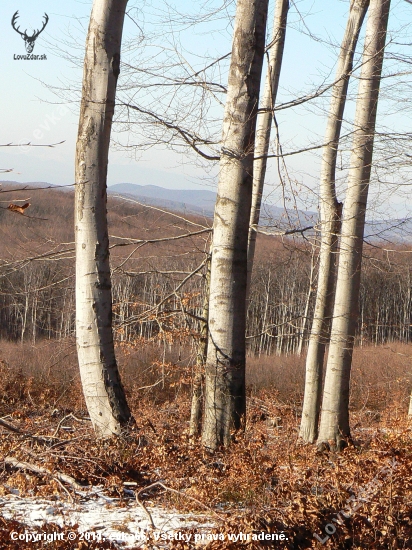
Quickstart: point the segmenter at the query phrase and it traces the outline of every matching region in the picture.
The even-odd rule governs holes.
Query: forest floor
[[[316,451],[316,447],[304,445],[297,437],[301,406],[298,389],[276,388],[265,379],[271,361],[275,372],[283,364],[284,379],[300,381],[301,358],[267,358],[250,362],[247,423],[244,433],[235,435],[232,447],[209,454],[198,444],[191,445],[188,436],[188,420],[190,407],[188,373],[183,367],[167,365],[171,376],[155,386],[139,391],[146,382],[140,373],[136,381],[128,371],[122,374],[136,422],[122,437],[101,441],[95,439],[85,409],[75,364],[52,366],[50,347],[35,348],[39,363],[36,369],[21,364],[22,351],[14,344],[1,344],[0,349],[0,453],[3,465],[0,475],[0,548],[27,549],[41,548],[72,549],[101,548],[205,548],[209,549],[274,548],[298,549],[311,548],[356,548],[389,549],[412,548],[412,424],[408,422],[406,397],[410,389],[410,379],[406,377],[404,367],[410,363],[410,346],[377,348],[360,351],[354,365],[354,397],[351,403],[352,444],[340,453]],[[153,381],[166,370],[159,364],[152,364]],[[25,356],[34,360],[30,350],[26,348]]]

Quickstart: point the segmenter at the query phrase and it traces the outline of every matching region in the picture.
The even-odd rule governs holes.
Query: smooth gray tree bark
[[[286,34],[287,18],[289,7],[289,0],[276,0],[275,10],[271,43],[268,48],[268,65],[263,96],[260,107],[261,112],[258,116],[255,143],[255,158],[253,169],[253,182],[252,201],[248,242],[248,295],[250,286],[256,242],[257,232],[256,232],[259,222],[262,197],[267,165],[267,156],[269,149],[273,112],[277,95],[282,64],[284,47]]]
[[[84,65],[82,95],[76,151],[75,170],[76,191],[75,196],[76,285],[76,341],[82,386],[87,406],[96,434],[102,438],[120,433],[121,427],[130,420],[130,413],[120,378],[115,357],[112,328],[112,300],[106,204],[107,200],[106,189],[108,155],[117,81],[120,70],[120,54],[123,24],[127,0],[94,0],[87,37]]]
[[[287,15],[289,7],[289,0],[277,0],[276,4],[271,42],[268,47],[268,67],[263,98],[260,108],[264,112],[258,116],[255,143],[255,156],[262,157],[254,161],[253,176],[252,200],[248,241],[248,270],[247,289],[249,289],[253,265],[257,233],[256,229],[259,222],[261,203],[267,163],[266,157],[269,147],[273,109],[275,103],[278,87],[283,55],[286,31]],[[196,372],[194,377],[189,435],[193,439],[199,432],[202,412],[204,368],[207,352],[207,323],[202,325],[196,363]],[[208,316],[208,307],[210,276],[210,263],[207,278],[207,297],[203,306],[203,314]]]
[[[358,307],[365,219],[372,161],[376,118],[390,4],[390,0],[371,0],[367,25],[354,125],[354,133],[344,213],[342,223],[336,293],[326,374],[318,441],[319,448],[326,447],[340,449],[350,441],[349,406],[350,375],[356,326],[358,321]]]
[[[205,293],[203,301],[202,316],[203,319],[200,323],[200,329],[199,340],[197,348],[195,371],[193,381],[192,394],[191,413],[189,427],[189,436],[193,441],[200,433],[203,408],[204,394],[204,370],[207,357],[208,331],[209,303],[210,279],[210,256],[206,264],[205,287]]]
[[[306,298],[305,307],[303,314],[302,322],[301,327],[301,333],[299,337],[299,343],[297,349],[297,355],[301,356],[303,350],[304,342],[306,338],[307,333],[308,317],[311,300],[313,289],[315,274],[315,245],[312,248],[308,289]]]
[[[309,340],[307,355],[304,399],[299,436],[306,442],[313,443],[317,438],[322,389],[325,348],[329,341],[331,320],[333,310],[336,274],[338,236],[340,227],[342,205],[337,201],[335,183],[336,162],[343,116],[349,80],[353,66],[353,59],[359,35],[370,0],[351,0],[347,24],[339,54],[335,83],[333,87],[325,138],[326,145],[323,150],[320,183],[320,212],[321,242],[320,246],[318,279],[314,315]]]
[[[237,5],[226,103],[224,117],[218,191],[214,217],[209,308],[209,333],[207,358],[205,372],[205,405],[202,438],[203,445],[212,451],[221,444],[228,445],[231,439],[231,430],[240,428],[244,421],[246,406],[245,379],[245,353],[247,258],[248,238],[252,193],[255,132],[265,41],[268,0],[238,0]]]

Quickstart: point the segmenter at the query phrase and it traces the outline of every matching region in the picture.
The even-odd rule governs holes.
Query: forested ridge
[[[204,291],[205,269],[201,265],[206,256],[211,220],[164,211],[117,198],[109,198],[108,208],[113,278],[113,319],[117,340],[130,342],[142,338],[149,339],[158,338],[161,331],[169,338],[192,335],[192,342],[200,328],[195,317],[201,317]],[[15,216],[6,210],[0,210],[1,252],[1,338],[8,340],[34,343],[39,339],[58,339],[74,336],[73,192],[52,189],[31,191],[30,217]],[[268,236],[259,234],[247,316],[248,350],[249,354],[296,353],[306,347],[313,311],[317,264],[317,244],[300,238]],[[412,335],[411,256],[406,246],[376,242],[365,248],[359,308],[360,314],[357,330],[357,345],[399,343],[409,343]],[[3,187],[1,196],[7,201],[25,195],[27,191],[12,192]],[[174,296],[174,290],[200,265],[199,271],[187,280]],[[135,239],[141,243],[129,243],[128,239]],[[181,236],[179,240],[161,240]]]

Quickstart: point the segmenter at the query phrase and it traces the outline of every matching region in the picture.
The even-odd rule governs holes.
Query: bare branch
[[[112,196],[134,204],[137,204],[146,208],[152,209],[174,217],[180,219],[189,224],[200,227],[204,229],[211,229],[206,226],[196,223],[184,217],[172,212],[147,204],[141,202],[137,200],[126,197],[122,195],[117,195],[112,195]]]
[[[207,160],[217,161],[220,160],[220,156],[212,156],[207,154],[200,150],[196,144],[199,143],[206,145],[216,145],[217,143],[202,138],[188,131],[183,129],[178,125],[165,120],[159,116],[152,112],[141,108],[135,105],[131,105],[130,103],[121,103],[121,105],[129,109],[131,109],[147,115],[153,118],[157,122],[162,125],[177,132],[190,147],[191,147],[201,156]]]
[[[111,245],[110,248],[125,246],[136,244],[143,244],[141,245],[173,241],[199,235],[206,233],[210,233],[212,230],[212,228],[207,228],[196,232],[183,234],[178,236],[144,240],[140,239],[131,239],[133,238],[114,236],[110,235],[110,238],[126,240],[129,241],[124,243],[119,243]]]
[[[314,226],[309,226],[302,228],[297,228],[284,231],[274,232],[267,232],[260,229],[255,226],[251,226],[252,230],[256,231],[258,233],[270,236],[285,236],[298,233],[302,234],[302,237],[304,232],[310,230],[314,228]]]
[[[6,144],[0,144],[0,147],[44,147],[53,148],[58,145],[65,143],[66,140],[62,140],[64,141],[54,143],[52,144],[34,144],[30,142],[25,143],[15,144],[11,142]]]

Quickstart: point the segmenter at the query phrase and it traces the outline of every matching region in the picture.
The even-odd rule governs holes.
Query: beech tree
[[[218,189],[214,218],[210,282],[208,347],[205,374],[205,404],[202,441],[205,446],[212,450],[221,444],[228,445],[231,437],[231,429],[240,429],[245,415],[246,403],[245,385],[247,253],[248,235],[252,194],[255,132],[265,41],[268,0],[258,0],[252,3],[246,0],[238,0],[235,20],[231,60],[229,72],[227,98],[224,113]]]
[[[106,190],[108,155],[117,81],[120,71],[120,54],[123,25],[127,0],[94,0],[87,37],[84,63],[82,95],[76,151],[75,170],[76,189],[75,196],[76,295],[76,341],[81,380],[87,406],[96,434],[103,437],[119,433],[122,426],[130,420],[130,413],[120,378],[115,357],[112,328],[112,300],[106,204],[107,199]]]
[[[345,445],[350,436],[349,415],[349,401],[350,375],[356,326],[358,321],[358,310],[365,217],[372,162],[376,118],[390,4],[390,0],[371,0],[367,25],[354,123],[354,130],[344,214],[342,221],[339,262],[329,352],[328,357],[318,441],[319,448],[334,446],[338,449]]]
[[[256,241],[256,228],[259,222],[260,210],[267,163],[266,157],[269,147],[273,109],[277,93],[282,61],[286,30],[287,15],[289,7],[289,0],[277,0],[275,10],[272,39],[267,48],[268,54],[268,66],[263,99],[260,109],[262,113],[258,120],[255,141],[255,154],[258,158],[254,161],[253,174],[253,185],[248,244],[248,268],[247,289],[249,289]],[[193,381],[191,413],[189,433],[192,438],[196,436],[200,429],[203,395],[203,372],[207,354],[209,298],[210,272],[210,262],[208,262],[208,268],[206,279],[205,298],[203,308],[203,319],[200,329],[200,336],[196,360],[196,371]]]
[[[348,19],[339,55],[335,82],[332,89],[332,95],[325,137],[325,146],[323,150],[320,183],[320,224],[321,228],[318,278],[315,307],[306,360],[306,370],[304,400],[300,430],[300,436],[304,441],[312,443],[316,440],[320,410],[325,349],[329,339],[331,318],[333,309],[336,274],[337,243],[341,216],[341,205],[337,200],[335,184],[336,165],[342,121],[355,50],[362,25],[370,0],[351,0]]]
[[[273,114],[278,88],[283,56],[286,33],[287,18],[289,7],[289,0],[277,0],[276,3],[272,35],[272,39],[268,47],[268,64],[264,91],[260,109],[261,113],[257,122],[255,145],[255,158],[253,169],[253,189],[248,244],[248,288],[249,290],[256,242],[257,228],[259,221],[263,190],[265,178]]]

